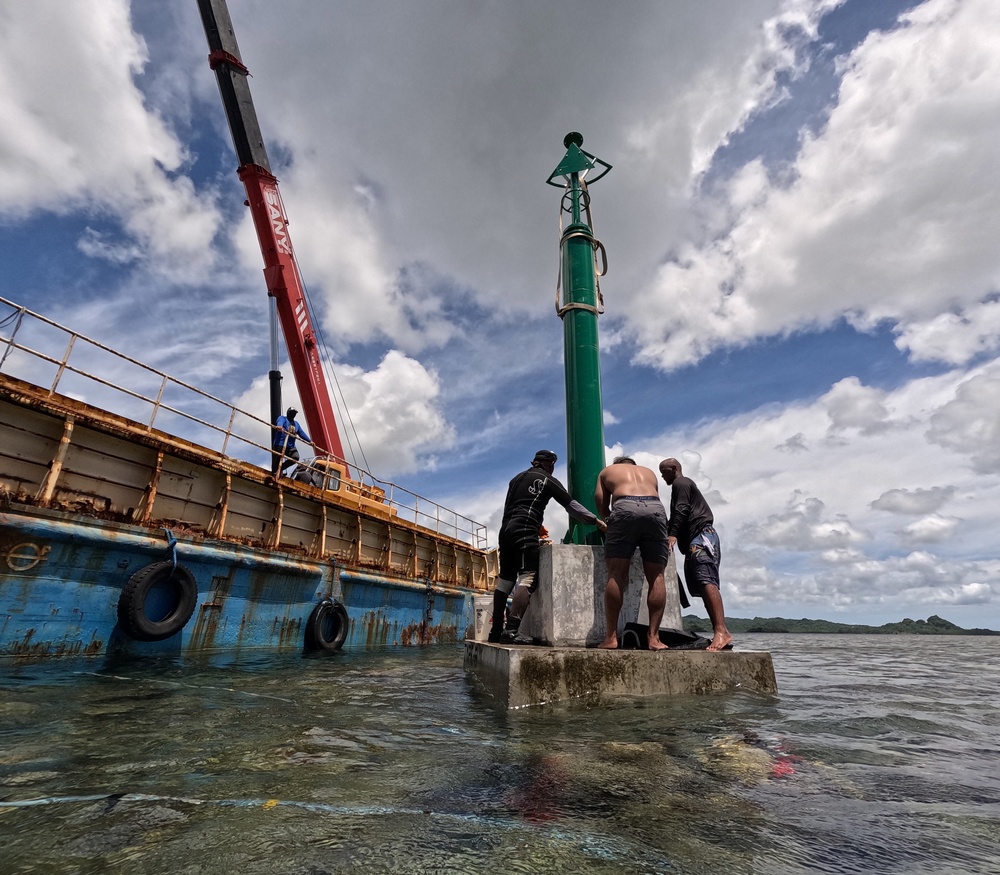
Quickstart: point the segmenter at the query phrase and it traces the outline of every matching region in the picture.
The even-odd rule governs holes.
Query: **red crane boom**
[[[272,174],[260,131],[247,79],[249,73],[242,61],[225,0],[197,0],[210,49],[209,62],[216,75],[239,162],[238,174],[243,182],[265,265],[264,274],[269,296],[275,299],[279,319],[305,418],[318,453],[322,451],[344,461],[343,448],[305,295],[305,290],[293,251],[287,220],[276,177]],[[272,424],[277,413],[272,410]]]

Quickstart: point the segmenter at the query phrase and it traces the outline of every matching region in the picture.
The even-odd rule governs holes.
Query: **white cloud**
[[[836,432],[852,429],[857,429],[864,433],[872,433],[884,429],[889,418],[889,413],[883,401],[883,393],[870,387],[864,387],[856,377],[849,377],[837,383],[820,401],[830,418],[832,430]]]
[[[776,446],[777,449],[783,452],[797,453],[798,452],[807,452],[808,448],[803,433],[798,433],[789,437],[782,443]]]
[[[349,384],[344,386],[344,394],[367,459],[375,472],[386,472],[385,477],[413,471],[421,464],[433,464],[431,451],[438,454],[447,451],[454,441],[453,429],[445,422],[436,403],[439,392],[439,381],[437,375],[425,369],[419,362],[393,350],[387,353],[375,370],[363,373],[346,368],[348,376],[354,375]]]
[[[955,492],[954,487],[936,487],[929,489],[891,489],[881,495],[869,505],[874,509],[895,513],[920,515],[935,511],[951,499]]]
[[[654,300],[631,325],[644,346],[639,358],[668,368],[693,360],[719,344],[741,344],[761,335],[778,334],[809,326],[827,326],[843,316],[863,329],[888,319],[896,328],[900,346],[917,356],[961,363],[981,352],[995,349],[1000,335],[993,296],[1000,288],[1000,265],[995,244],[995,218],[1000,212],[1000,187],[987,182],[997,176],[994,144],[1000,135],[1000,6],[988,0],[929,0],[907,16],[905,26],[889,32],[872,34],[842,63],[843,79],[826,127],[817,134],[805,134],[787,185],[764,185],[759,168],[749,167],[733,179],[729,191],[730,229],[704,246],[695,242],[680,248],[677,259],[662,266],[643,298]],[[941,316],[942,305],[954,307],[953,316]]]
[[[1000,363],[995,362],[984,369],[974,372],[958,386],[954,398],[937,410],[931,418],[928,433],[929,440],[937,445],[969,455],[973,468],[980,473],[1000,473]]]
[[[990,431],[971,429],[945,447],[933,443],[937,432],[949,432],[941,417],[960,419],[964,411],[952,409],[975,376],[959,370],[936,377],[915,380],[892,391],[873,394],[875,415],[854,417],[849,439],[831,439],[830,392],[810,403],[763,408],[753,413],[710,421],[660,435],[649,443],[651,447],[682,448],[673,452],[709,497],[723,541],[723,580],[727,611],[737,616],[769,604],[814,606],[809,615],[826,616],[868,604],[895,616],[894,604],[964,604],[969,597],[989,601],[1000,565],[992,558],[995,516],[1000,512],[1000,477],[978,474],[977,462],[995,446],[996,437]],[[863,398],[876,391],[854,381],[850,391]],[[920,517],[901,529],[898,524],[898,513]],[[984,415],[999,408],[979,400]],[[951,515],[939,513],[946,504]]]
[[[995,352],[1000,342],[1000,302],[991,300],[980,303],[963,306],[958,313],[948,312],[923,321],[902,325],[897,330],[899,347],[908,350],[914,361],[941,361],[950,364],[961,364],[983,354]]]
[[[798,50],[816,37],[818,22],[825,12],[839,5],[844,0],[789,0],[763,21],[752,42],[744,43],[742,55],[731,55],[702,45],[700,63],[694,65],[693,82],[679,94],[679,107],[693,136],[689,146],[691,179],[695,180],[707,170],[714,154],[720,145],[728,142],[730,134],[740,129],[753,113],[782,102],[786,92],[778,86],[778,73],[786,73],[794,77],[802,73],[807,65],[806,56]],[[654,119],[631,126],[627,133],[629,145],[654,162],[661,156],[658,150],[676,127],[669,122],[670,114],[666,113]]]
[[[822,563],[832,566],[841,565],[848,565],[859,562],[864,559],[864,555],[861,550],[854,548],[832,548],[834,549],[824,550],[819,554],[819,558]]]
[[[212,199],[197,194],[190,180],[181,175],[189,156],[158,115],[149,112],[134,81],[148,59],[145,43],[131,28],[126,0],[103,0],[83,6],[50,0],[5,4],[0,37],[0,131],[0,215],[18,219],[44,212],[64,215],[80,209],[119,222],[125,237],[120,241],[109,241],[105,232],[98,241],[92,230],[80,240],[81,251],[100,257],[133,257],[138,246],[165,276],[185,283],[202,277],[213,260],[209,244],[220,220]]]
[[[960,605],[970,604],[977,605],[984,605],[992,602],[998,594],[996,587],[984,582],[972,582],[956,587],[947,587],[945,595],[945,603]]]
[[[108,235],[99,231],[88,227],[78,241],[77,246],[80,251],[93,258],[103,259],[116,264],[125,264],[134,263],[140,260],[144,255],[143,248],[130,241],[112,238]]]
[[[916,551],[905,555],[882,560],[865,559],[848,566],[837,565],[835,572],[818,575],[816,582],[820,590],[828,593],[833,600],[876,604],[894,601],[902,603],[915,601],[924,603],[938,601],[927,597],[940,591],[942,603],[950,603],[954,597],[948,594],[956,580],[960,580],[970,569],[945,567],[936,557],[926,551]]]
[[[509,4],[501,8],[460,7],[432,0],[419,6],[394,3],[391,14],[374,16],[357,7],[341,10],[336,27],[326,27],[312,4],[252,4],[238,22],[241,50],[252,71],[255,100],[272,153],[291,156],[277,167],[293,219],[292,232],[312,285],[343,315],[340,329],[365,341],[382,331],[397,347],[413,351],[449,337],[441,296],[469,297],[496,314],[540,314],[538,303],[554,296],[560,194],[543,183],[564,154],[563,135],[582,128],[586,147],[616,165],[596,203],[595,223],[613,247],[622,288],[661,252],[649,244],[649,214],[635,205],[655,202],[665,230],[687,224],[679,205],[720,144],[760,105],[775,98],[777,75],[806,63],[799,49],[814,32],[821,12],[838,0],[707,0],[695,8],[682,0],[615,9],[594,0],[568,5]],[[415,265],[425,268],[407,288],[399,279]],[[571,68],[586,70],[585,86]]]
[[[835,619],[853,613],[853,622],[866,622],[861,617],[883,616],[875,623],[897,621],[906,616],[936,613],[964,605],[978,605],[980,610],[993,607],[1000,594],[1000,589],[983,579],[995,579],[998,569],[996,562],[942,564],[939,558],[923,550],[877,560],[851,550],[825,551],[821,564],[810,574],[788,573],[779,574],[732,551],[724,560],[723,589],[727,612],[736,615],[781,615],[782,610],[793,604],[807,616]],[[980,621],[966,625],[987,625]]]
[[[865,533],[859,531],[844,517],[830,518],[822,501],[814,497],[806,497],[797,490],[783,510],[769,516],[761,523],[747,525],[741,532],[741,539],[767,546],[780,546],[783,550],[796,551],[824,550],[832,548],[842,549],[862,543],[868,539]]]
[[[937,515],[930,515],[915,521],[904,528],[902,534],[904,543],[915,545],[923,545],[940,543],[951,537],[958,525],[961,521],[955,518],[950,518]]]
[[[369,213],[367,199],[347,191],[335,210],[330,205],[331,190],[319,175],[322,168],[310,161],[289,170],[282,190],[290,215],[294,217],[292,236],[300,267],[315,298],[326,301],[324,321],[334,347],[344,347],[344,341],[365,342],[389,336],[404,349],[415,351],[445,343],[456,331],[441,311],[441,297],[433,288],[441,280],[420,264],[412,264],[404,271],[395,267],[385,250],[384,232]],[[259,245],[248,217],[239,233],[243,263],[249,265],[260,263]],[[337,196],[336,181],[332,193]]]

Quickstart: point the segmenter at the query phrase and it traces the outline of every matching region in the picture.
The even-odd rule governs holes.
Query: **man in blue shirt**
[[[299,453],[295,446],[297,438],[301,438],[305,442],[311,444],[312,442],[308,435],[295,418],[298,412],[295,408],[289,407],[284,415],[277,418],[273,432],[272,448],[275,455],[280,458],[280,470],[282,471],[299,460]],[[279,459],[276,457],[273,470],[278,473]]]

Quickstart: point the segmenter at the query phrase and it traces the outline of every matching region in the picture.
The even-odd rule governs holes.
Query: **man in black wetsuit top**
[[[553,476],[557,454],[548,450],[539,450],[532,461],[531,467],[514,477],[509,483],[498,540],[499,554],[499,573],[494,594],[493,617],[488,641],[511,643],[516,637],[522,617],[537,586],[540,545],[539,533],[547,503],[554,498],[574,519],[606,531],[607,526],[603,521],[572,498],[563,485]],[[508,596],[513,591],[512,604],[505,628],[504,615]]]
[[[666,483],[671,486],[670,515],[668,526],[668,546],[671,552],[676,544],[684,555],[684,569],[687,586],[692,595],[702,598],[713,627],[713,639],[707,650],[718,651],[732,648],[732,637],[726,626],[723,602],[720,591],[719,567],[721,560],[721,544],[714,526],[714,518],[710,507],[694,481],[683,475],[681,463],[676,458],[667,458],[659,464],[660,473]]]

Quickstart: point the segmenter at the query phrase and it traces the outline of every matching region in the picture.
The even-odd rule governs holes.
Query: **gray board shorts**
[[[605,558],[631,558],[637,546],[643,561],[667,565],[669,554],[667,539],[667,519],[665,509],[657,496],[622,496],[614,500],[608,523],[608,530],[605,537]]]
[[[721,560],[721,544],[716,530],[711,526],[707,526],[693,539],[684,560],[685,581],[691,595],[704,598],[705,586],[710,584],[721,588],[720,581],[719,567]]]

